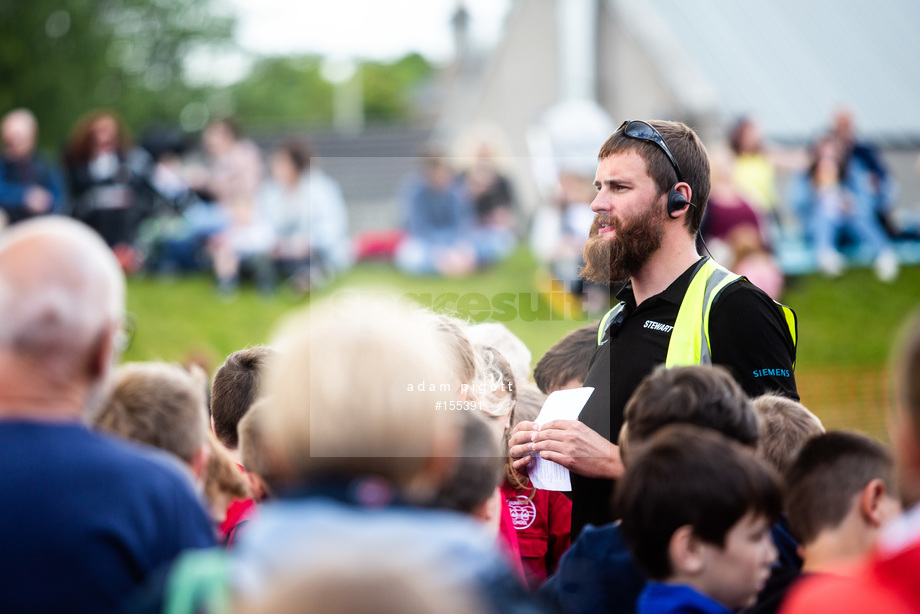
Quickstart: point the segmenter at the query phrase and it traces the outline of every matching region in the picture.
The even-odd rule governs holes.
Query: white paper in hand
[[[580,388],[555,391],[548,396],[535,422],[540,426],[554,420],[576,420],[594,390],[593,386]],[[532,483],[537,489],[556,491],[571,491],[571,480],[569,470],[555,462],[543,459],[536,453],[529,474]]]

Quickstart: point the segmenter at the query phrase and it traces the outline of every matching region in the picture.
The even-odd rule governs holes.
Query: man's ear
[[[118,359],[117,354],[116,339],[118,335],[118,324],[110,323],[103,328],[98,335],[96,341],[91,347],[87,365],[87,375],[90,381],[105,381]]]
[[[705,568],[704,544],[694,533],[691,525],[683,525],[673,533],[669,542],[668,552],[675,574],[694,576],[700,573]]]

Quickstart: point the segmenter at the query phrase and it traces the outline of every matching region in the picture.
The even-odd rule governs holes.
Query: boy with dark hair
[[[881,444],[863,435],[837,431],[817,436],[806,443],[786,474],[785,509],[793,532],[800,539],[803,558],[802,574],[822,573],[834,570],[840,565],[860,560],[869,552],[882,526],[901,511],[896,489],[892,455]],[[749,614],[771,614],[777,612],[787,592],[800,575],[789,573],[769,584],[755,607],[750,609]]]
[[[597,323],[574,330],[567,334],[542,356],[535,367],[533,374],[535,382],[543,394],[549,394],[554,391],[564,389],[577,388],[582,386],[593,355],[597,347]]]
[[[674,423],[684,423],[716,431],[753,449],[758,443],[759,425],[750,400],[723,367],[686,366],[671,369],[659,368],[652,372],[637,388],[624,409],[625,423],[619,440],[624,463],[631,461],[631,453],[663,427]],[[618,523],[598,527],[588,526],[560,562],[556,575],[548,579],[540,592],[566,614],[587,614],[597,612],[613,612],[629,614],[635,611],[636,601],[647,580],[637,566],[625,542]]]
[[[487,418],[478,412],[466,412],[460,415],[463,422],[460,455],[455,464],[449,479],[442,485],[437,496],[437,506],[457,511],[480,520],[494,534],[498,534],[501,511],[501,494],[499,488],[505,462],[501,447]]]
[[[627,470],[617,489],[616,506],[622,513],[622,532],[636,560],[651,579],[639,597],[636,610],[640,614],[662,614],[684,612],[721,614],[752,604],[768,578],[776,553],[769,530],[781,511],[781,494],[777,478],[771,469],[756,459],[752,453],[716,433],[688,425],[674,425],[661,430],[641,450]]]
[[[225,362],[216,372],[212,386],[210,407],[213,429],[219,440],[231,451],[235,453],[238,447],[238,423],[259,395],[262,384],[262,372],[275,353],[271,348],[264,346],[256,346],[234,352],[228,356]]]
[[[238,427],[240,421],[252,405],[260,397],[263,381],[263,374],[275,355],[275,351],[267,346],[256,346],[231,353],[215,375],[211,391],[211,400],[210,404],[212,427],[216,436],[229,452],[241,470],[246,471],[240,459]],[[224,520],[218,528],[228,544],[238,525],[255,515],[255,502],[251,499],[239,499],[231,502],[227,508]]]
[[[645,441],[664,426],[676,423],[689,424],[718,431],[725,436],[753,449],[757,446],[760,435],[760,427],[751,401],[725,368],[717,366],[689,366],[668,369],[662,366],[658,368],[640,384],[624,408],[624,426],[620,436],[621,455],[625,458],[628,449]]]

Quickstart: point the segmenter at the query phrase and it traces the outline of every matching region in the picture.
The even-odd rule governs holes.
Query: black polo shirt
[[[623,287],[615,296],[626,304],[623,312],[609,328],[593,357],[584,384],[596,389],[579,416],[579,420],[609,440],[616,443],[623,420],[623,410],[628,400],[643,378],[659,365],[665,363],[671,334],[681,303],[700,262],[696,262],[667,288],[637,307],[630,283]],[[793,369],[795,349],[782,309],[764,292],[745,279],[729,285],[720,293],[711,309],[709,327],[712,362],[727,368],[749,396],[771,392],[798,400]],[[604,524],[614,520],[611,509],[613,481],[581,477],[572,473],[572,535],[573,541],[585,524]]]

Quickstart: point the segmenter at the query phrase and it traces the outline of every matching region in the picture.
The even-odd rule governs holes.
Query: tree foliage
[[[175,122],[184,106],[202,94],[184,83],[183,62],[187,54],[198,46],[231,44],[234,27],[234,17],[216,12],[210,0],[3,0],[0,4],[0,113],[14,107],[28,107],[38,116],[42,132],[42,144],[56,149],[66,138],[71,128],[80,116],[94,108],[109,107],[122,114],[130,126],[139,129],[151,122],[164,121]]]
[[[322,77],[323,58],[314,55],[283,57],[265,57],[256,62],[247,77],[229,88],[236,116],[246,125],[255,128],[277,126],[329,124],[333,116],[334,86]],[[362,80],[364,114],[368,123],[388,123],[405,121],[412,116],[412,91],[432,75],[433,67],[421,55],[412,53],[394,62],[365,62],[360,65],[355,77]]]
[[[174,126],[184,119],[183,110],[194,120],[182,122],[188,130],[197,128],[210,117],[234,113],[246,127],[259,130],[290,126],[329,125],[333,117],[334,86],[322,77],[322,56],[266,57],[257,59],[244,79],[225,87],[190,85],[185,78],[185,63],[190,54],[200,49],[234,49],[235,17],[219,12],[216,0],[0,0],[0,115],[13,107],[29,107],[39,119],[43,148],[59,151],[79,117],[102,106],[120,113],[135,134],[151,126]],[[412,91],[433,73],[431,65],[419,54],[411,54],[395,62],[366,62],[360,65],[357,77],[362,80],[365,118],[370,123],[406,121],[412,114]]]

